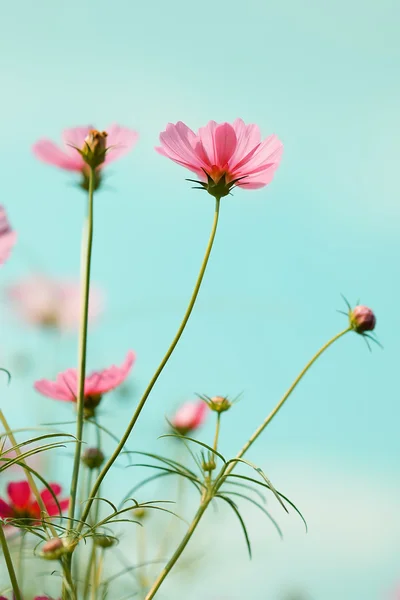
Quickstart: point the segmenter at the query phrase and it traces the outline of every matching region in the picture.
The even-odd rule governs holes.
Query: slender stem
[[[31,472],[26,467],[26,463],[24,458],[22,458],[22,454],[16,440],[2,411],[0,409],[0,420],[4,428],[17,456],[20,458],[20,465],[24,471],[31,490],[39,506],[41,513],[43,527],[48,536],[51,537],[47,531],[47,527],[49,528],[53,537],[58,537],[58,534],[51,522],[44,521],[50,518],[43,500]]]
[[[218,442],[219,438],[220,429],[221,417],[221,413],[219,412],[218,411],[217,416],[216,427],[214,440],[213,449],[215,451],[217,451]]]
[[[89,178],[88,209],[87,221],[84,233],[83,244],[82,279],[81,278],[82,292],[82,307],[79,338],[78,379],[77,412],[76,440],[73,470],[70,493],[70,497],[68,529],[72,529],[74,525],[75,508],[78,486],[84,419],[84,390],[86,367],[87,339],[90,279],[91,259],[93,235],[93,203],[95,172],[93,168],[90,168]],[[86,251],[84,247],[85,240],[86,236]]]
[[[14,595],[16,600],[22,600],[20,589],[17,580],[16,575],[12,561],[11,555],[9,550],[6,538],[4,533],[2,524],[0,524],[0,543],[3,553],[9,575]]]
[[[214,218],[211,232],[205,254],[195,286],[188,306],[182,321],[176,334],[170,346],[152,378],[139,402],[137,407],[127,428],[114,452],[103,468],[94,484],[91,494],[91,498],[88,502],[85,510],[82,516],[82,522],[77,526],[77,531],[80,532],[92,506],[93,499],[96,495],[101,483],[123,448],[157,380],[167,363],[179,341],[191,314],[197,298],[206,269],[211,252],[217,228],[219,215],[220,199],[216,198]]]
[[[223,469],[219,477],[214,485],[214,489],[209,492],[212,496],[204,498],[188,530],[174,554],[153,585],[145,599],[146,600],[151,600],[154,596],[173,567],[181,555],[207,508],[213,496],[222,484],[226,477],[235,467],[237,463],[232,462],[227,469]],[[241,449],[236,458],[241,458],[275,416],[306,373],[322,353],[336,341],[347,333],[353,329],[350,327],[339,333],[326,343],[313,357],[304,368],[270,414]],[[216,448],[215,442],[218,441],[218,431],[219,427],[217,426],[216,434],[214,442],[214,450]]]
[[[263,422],[255,431],[236,456],[237,459],[241,458],[247,451],[276,415],[307,372],[320,356],[322,354],[335,342],[347,333],[353,329],[349,327],[339,333],[332,338],[318,350],[318,351],[306,365],[280,400],[272,411]],[[237,463],[231,463],[224,473],[225,478],[232,471],[236,464]]]
[[[201,503],[197,512],[185,535],[173,555],[164,568],[152,586],[145,598],[145,600],[151,600],[155,595],[165,579],[176,563],[186,547],[196,528],[208,506],[211,499],[207,498]]]
[[[85,578],[85,580],[83,594],[83,599],[86,600],[87,597],[89,592],[92,570],[96,548],[95,544],[93,542],[89,560],[88,563]]]
[[[18,556],[17,571],[17,578],[20,584],[21,588],[23,588],[23,577],[24,573],[23,564],[23,556],[25,547],[26,535],[26,531],[22,530],[21,532],[19,548]]]

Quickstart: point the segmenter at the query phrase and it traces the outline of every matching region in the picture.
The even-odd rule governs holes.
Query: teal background
[[[398,397],[399,197],[399,4],[391,1],[284,2],[158,2],[106,1],[33,2],[17,0],[1,5],[1,198],[20,237],[12,258],[1,271],[2,287],[38,268],[51,274],[77,275],[85,196],[71,185],[75,177],[37,162],[29,148],[41,136],[58,140],[64,128],[91,122],[102,129],[114,121],[138,130],[141,137],[132,154],[108,168],[109,178],[96,200],[93,280],[107,292],[107,311],[89,339],[89,366],[95,368],[122,361],[129,347],[137,352],[131,400],[110,395],[104,402],[103,419],[116,432],[122,432],[138,394],[143,390],[176,330],[194,283],[211,225],[214,201],[184,180],[190,174],[154,152],[160,130],[180,119],[195,129],[212,119],[231,122],[236,117],[259,124],[264,136],[275,132],[285,144],[284,158],[272,184],[261,191],[238,191],[222,202],[220,228],[199,300],[186,332],[141,416],[132,445],[163,451],[163,442],[155,440],[164,428],[163,418],[194,393],[244,395],[223,423],[222,448],[227,456],[233,455],[277,401],[311,355],[344,325],[342,292],[353,304],[359,300],[375,309],[378,321],[377,332],[385,351],[373,345],[372,354],[358,335],[347,335],[323,357],[249,455],[298,504],[307,517],[310,531],[306,536],[296,518],[275,512],[286,534],[283,545],[249,505],[244,507],[255,539],[254,561],[248,562],[239,526],[226,516],[212,517],[203,531],[204,554],[213,548],[214,555],[189,582],[172,577],[160,598],[277,599],[295,589],[315,600],[372,600],[389,597],[399,575],[399,401]],[[70,418],[69,408],[36,395],[32,382],[75,364],[76,335],[57,340],[19,325],[4,303],[1,315],[1,363],[13,372],[12,385],[2,387],[1,404],[13,426]],[[111,480],[126,490],[134,476],[116,472]],[[35,357],[26,371],[18,367],[20,355]],[[202,439],[212,439],[212,419],[202,431]]]

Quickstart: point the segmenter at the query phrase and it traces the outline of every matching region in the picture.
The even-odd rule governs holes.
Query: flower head
[[[8,258],[14,245],[15,245],[17,236],[16,232],[12,230],[5,211],[4,207],[0,204],[0,265],[2,265]]]
[[[202,400],[191,402],[185,402],[177,411],[170,421],[171,426],[181,435],[185,435],[199,428],[205,420],[207,415],[207,404]]]
[[[70,330],[78,328],[80,316],[80,287],[79,282],[68,280],[58,280],[42,275],[32,275],[8,288],[7,295],[14,309],[19,312],[26,322],[46,328],[57,328],[61,330]],[[98,289],[91,287],[89,306],[89,319],[93,320],[101,312],[102,302],[101,295]]]
[[[134,363],[135,355],[133,351],[129,351],[123,364],[119,367],[115,365],[100,371],[96,371],[92,373],[85,378],[84,391],[84,403],[85,415],[88,417],[93,416],[96,408],[100,402],[103,395],[119,386],[127,377]],[[35,382],[34,386],[36,390],[45,396],[55,399],[68,402],[76,402],[78,390],[78,374],[76,369],[69,369],[64,372],[57,375],[56,381],[45,380],[45,379]]]
[[[103,453],[100,449],[94,447],[86,448],[82,455],[81,459],[83,463],[90,469],[94,469],[98,468],[104,463],[105,457]]]
[[[138,132],[116,124],[108,126],[105,132],[100,133],[91,125],[73,128],[65,130],[62,136],[63,144],[61,148],[49,139],[41,139],[33,145],[33,153],[39,160],[65,170],[79,172],[83,175],[82,187],[87,188],[88,180],[88,162],[85,158],[85,152],[88,148],[98,153],[99,148],[104,146],[106,138],[107,146],[104,150],[103,161],[90,164],[95,168],[101,168],[116,160],[130,151],[138,138]],[[98,183],[100,182],[100,173],[98,173]]]
[[[246,189],[254,189],[261,188],[270,183],[282,157],[283,145],[275,135],[271,135],[262,142],[259,127],[253,124],[247,125],[241,119],[237,119],[231,124],[211,121],[196,134],[182,122],[168,124],[165,131],[160,134],[161,147],[156,147],[156,151],[197,174],[200,178],[196,183],[213,195],[220,198],[229,194],[233,187],[242,187]]]
[[[362,305],[357,305],[354,309],[350,309],[349,314],[349,318],[350,324],[354,331],[360,334],[364,334],[365,332],[374,330],[376,323],[376,318],[372,310],[366,306]]]
[[[0,498],[0,518],[5,519],[23,519],[25,523],[30,524],[40,521],[41,511],[28,482],[24,481],[9,483],[7,489],[8,502]],[[58,501],[58,505],[50,491],[46,488],[40,494],[47,512],[51,517],[68,508],[69,499],[62,499]],[[60,485],[53,483],[49,485],[57,499],[61,495],[62,489]]]

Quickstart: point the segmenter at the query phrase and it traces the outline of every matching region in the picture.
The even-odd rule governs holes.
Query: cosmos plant
[[[239,397],[216,392],[183,402],[165,421],[167,430],[162,436],[170,442],[176,454],[174,458],[156,452],[152,445],[149,451],[140,451],[135,433],[143,409],[162,420],[165,414],[152,400],[152,392],[184,332],[196,302],[211,254],[218,226],[221,201],[229,208],[229,196],[237,192],[248,203],[256,190],[272,200],[274,192],[264,189],[271,184],[282,160],[283,144],[275,134],[262,139],[259,126],[237,119],[232,123],[211,121],[196,132],[182,122],[168,124],[160,136],[159,154],[189,171],[188,181],[214,204],[214,213],[206,249],[188,305],[174,337],[140,397],[132,403],[129,419],[122,434],[116,434],[110,429],[116,406],[115,396],[138,371],[133,350],[129,350],[122,363],[87,373],[88,322],[100,312],[98,298],[91,286],[92,245],[94,232],[94,204],[107,166],[130,152],[138,140],[136,131],[116,124],[99,131],[91,125],[64,130],[61,147],[49,139],[41,139],[33,147],[33,153],[39,160],[79,177],[79,184],[88,197],[83,237],[84,250],[79,290],[75,284],[42,275],[31,276],[9,287],[8,298],[16,313],[31,324],[61,329],[79,328],[78,362],[55,375],[43,369],[42,378],[32,384],[44,402],[54,399],[53,410],[68,410],[75,429],[74,433],[63,432],[64,417],[57,423],[34,429],[34,436],[17,442],[28,429],[13,431],[1,410],[0,471],[13,478],[12,466],[19,465],[18,480],[8,481],[0,501],[0,540],[9,581],[2,583],[2,598],[60,598],[64,600],[118,598],[118,579],[133,570],[136,577],[129,579],[129,596],[152,600],[158,592],[188,546],[204,515],[212,504],[223,505],[237,517],[250,558],[252,553],[251,542],[238,501],[245,498],[270,520],[279,535],[283,535],[280,526],[264,505],[266,495],[283,511],[293,511],[305,522],[304,517],[293,501],[276,488],[262,468],[244,457],[279,412],[308,371],[329,347],[351,332],[363,337],[367,343],[375,340],[376,315],[366,305],[348,306],[346,325],[319,349],[233,457],[224,456],[222,446],[223,424],[227,412],[236,407]],[[32,467],[31,456],[54,457],[56,472],[63,478],[65,470],[60,462],[60,451],[68,448],[72,471],[67,486],[48,481],[40,461]],[[109,573],[108,553],[115,551],[122,535],[129,536],[130,544],[137,543],[137,563],[126,564],[121,572]],[[198,501],[185,532],[171,533],[177,518],[184,483],[190,485],[197,494]],[[5,268],[17,239],[4,208],[0,206],[0,264]],[[177,482],[177,504],[161,500],[137,501],[136,494],[159,483],[164,491],[166,479]],[[155,547],[144,541],[156,513],[169,520],[164,531],[157,520],[155,540],[160,542],[160,552],[146,555],[143,548]],[[128,463],[118,480],[127,490],[119,504],[115,504],[115,490],[110,482],[126,458]],[[214,431],[211,439],[204,441],[198,437],[205,420],[211,421]],[[44,577],[46,560],[51,566],[53,596],[48,595],[48,577]],[[151,474],[143,479],[137,474],[148,468]]]

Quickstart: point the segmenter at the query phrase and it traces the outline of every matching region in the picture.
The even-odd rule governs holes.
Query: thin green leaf
[[[226,491],[223,493],[236,496],[246,500],[250,502],[261,510],[268,518],[272,523],[276,529],[281,539],[283,539],[283,534],[281,529],[277,522],[267,510],[261,505],[256,501],[250,497],[240,493]]]
[[[172,467],[177,468],[185,471],[191,475],[192,477],[197,478],[196,474],[184,465],[172,459],[163,457],[156,454],[145,452],[133,451],[129,454],[137,454],[143,456],[149,457],[164,463]]]
[[[217,493],[215,497],[223,499],[223,500],[229,504],[239,520],[240,523],[244,534],[249,555],[250,559],[252,558],[251,544],[245,524],[236,505],[231,499],[225,496]]]
[[[281,492],[277,491],[280,497],[282,497],[297,513],[300,517],[304,524],[306,532],[308,532],[308,526],[306,521],[302,513],[290,499]],[[229,474],[229,477],[239,478],[245,480],[250,481],[267,489],[270,489],[270,487],[264,483],[260,481],[254,479],[247,476],[236,474]],[[224,479],[227,481],[228,477]]]
[[[239,458],[235,458],[229,460],[226,464],[232,463],[236,463],[240,462],[249,466],[257,472],[264,480],[267,484],[274,495],[285,511],[288,513],[288,510],[279,495],[272,483],[262,470],[262,469],[251,462],[245,459]]]
[[[176,434],[165,434],[161,436],[160,435],[159,439],[167,437],[173,437],[181,439],[185,439],[186,441],[190,441],[201,446],[205,448],[217,456],[225,463],[227,463],[226,459],[223,456],[223,455],[218,452],[208,445],[193,438]]]
[[[244,488],[251,491],[259,497],[261,501],[266,505],[267,501],[264,495],[264,494],[257,489],[250,485],[238,482],[232,481],[228,481],[227,479],[226,484],[227,485],[231,485],[239,487]]]

